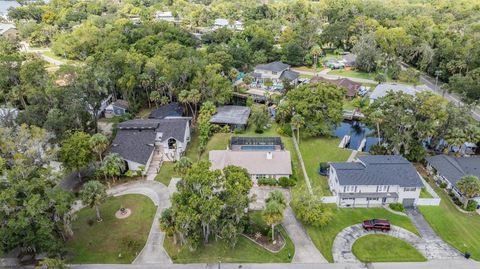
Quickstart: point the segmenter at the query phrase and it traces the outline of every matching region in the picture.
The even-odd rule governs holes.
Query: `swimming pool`
[[[257,146],[241,146],[240,149],[243,150],[250,150],[254,151],[256,150],[267,151],[271,151],[275,150],[275,146],[261,145]]]
[[[341,139],[346,135],[350,135],[351,137],[348,148],[353,150],[357,150],[360,145],[361,141],[366,137],[366,144],[363,150],[364,151],[368,152],[371,146],[378,142],[378,138],[375,136],[374,131],[367,127],[364,123],[356,121],[344,121],[334,130],[334,134]]]

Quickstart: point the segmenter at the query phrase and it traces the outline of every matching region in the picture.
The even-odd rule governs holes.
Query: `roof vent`
[[[268,160],[272,160],[273,158],[273,153],[271,152],[267,152],[267,156],[266,159]]]

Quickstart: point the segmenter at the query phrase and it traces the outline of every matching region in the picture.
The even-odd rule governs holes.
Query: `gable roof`
[[[369,156],[361,156],[357,157],[358,161],[349,163],[345,162],[341,163],[331,163],[331,166],[335,169],[340,185],[398,185],[402,187],[422,187],[424,186],[416,170],[413,165],[401,156],[393,155],[371,155]]]
[[[0,23],[0,36],[2,35],[11,29],[16,29],[15,25],[11,24]]]
[[[290,151],[273,151],[269,153],[273,154],[271,159],[267,159],[267,155],[269,152],[265,151],[246,151],[216,150],[209,151],[209,159],[212,164],[211,168],[215,170],[224,168],[229,165],[233,165],[242,167],[246,169],[250,175],[258,174],[269,175],[291,175],[292,173]]]
[[[280,72],[290,68],[290,65],[277,61],[269,63],[257,65],[254,69],[257,70],[265,70],[275,72]]]
[[[297,79],[300,75],[299,73],[294,71],[287,70],[283,72],[280,77],[282,79],[286,79],[291,81]]]
[[[224,124],[228,124],[243,125],[247,124],[251,111],[250,107],[229,105],[227,106],[218,107],[216,114],[214,114],[210,120],[211,123]]]
[[[370,99],[375,100],[386,95],[390,91],[396,92],[400,92],[400,91],[406,94],[415,95],[415,94],[425,90],[425,87],[419,86],[414,86],[402,84],[388,83],[384,83],[377,85],[373,91],[370,96]]]
[[[446,178],[452,185],[456,186],[457,182],[463,177],[469,175],[476,176],[480,178],[480,157],[454,157],[446,155],[438,155],[432,156],[426,158],[427,162],[442,176]]]
[[[320,77],[315,77],[310,80],[312,82],[325,81],[346,89],[347,89],[346,96],[350,97],[354,97],[357,93],[361,86],[361,84],[357,82],[351,80],[347,78],[333,79],[328,79],[318,76]]]
[[[149,116],[150,119],[163,119],[167,117],[179,117],[183,116],[183,107],[178,102],[174,102],[159,107],[159,108],[152,111]]]
[[[115,101],[112,105],[118,107],[125,109],[125,110],[129,108],[129,104],[128,101],[123,100],[119,99]]]

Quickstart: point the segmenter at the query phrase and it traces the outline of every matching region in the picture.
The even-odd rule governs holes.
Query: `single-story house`
[[[396,92],[402,92],[406,94],[415,95],[415,94],[423,91],[427,89],[423,86],[415,86],[402,84],[390,83],[384,83],[376,86],[372,93],[370,94],[370,98],[371,102],[373,102],[377,100],[377,99],[387,95],[387,93],[391,91]]]
[[[232,137],[228,150],[213,150],[209,152],[209,159],[212,164],[211,170],[222,169],[227,166],[232,165],[238,166],[246,169],[254,182],[261,178],[273,178],[278,179],[282,177],[288,177],[292,175],[291,157],[289,151],[284,150],[280,137]]]
[[[298,72],[292,71],[290,69],[291,66],[278,61],[269,63],[265,64],[256,65],[252,74],[251,74],[254,79],[256,83],[264,84],[265,81],[269,80],[274,83],[282,83],[283,80],[286,79],[294,83],[295,83],[300,75]]]
[[[463,194],[457,189],[457,183],[461,178],[465,176],[472,175],[480,178],[480,157],[476,156],[468,157],[454,157],[447,155],[438,155],[434,156],[426,157],[427,165],[427,171],[433,176],[436,181],[444,182],[447,184],[447,188],[452,190],[455,194],[459,198],[463,199]],[[480,203],[480,197],[477,197],[472,199]]]
[[[414,207],[418,200],[421,189],[424,185],[418,173],[413,165],[402,156],[390,155],[373,155],[369,156],[358,156],[354,162],[348,162],[330,163],[329,180],[329,185],[332,192],[337,198],[337,205],[341,207],[369,207],[380,206],[392,203],[401,203],[406,207]]]
[[[310,84],[311,83],[322,81],[326,81],[333,84],[346,89],[346,91],[345,96],[350,99],[354,98],[358,93],[358,92],[362,85],[359,83],[351,80],[347,78],[333,79],[328,79],[321,77],[315,77],[310,80]]]
[[[346,67],[355,67],[356,63],[356,59],[357,57],[356,55],[351,53],[346,53],[348,54],[343,55],[343,59],[340,62],[344,63]]]
[[[118,124],[118,130],[109,152],[118,153],[127,163],[129,170],[138,170],[142,164],[147,172],[153,158],[159,159],[160,162],[167,161],[174,161],[179,160],[185,151],[190,138],[190,118],[181,118],[153,119],[142,120],[138,119],[126,121]]]
[[[176,16],[175,17],[171,11],[162,12],[164,11],[157,11],[155,14],[155,19],[158,21],[165,21],[175,23],[179,23],[181,22],[181,18],[178,15]]]
[[[162,119],[170,117],[182,117],[184,113],[184,109],[182,105],[177,102],[173,102],[159,107],[151,112],[149,116],[150,119]]]
[[[240,21],[229,21],[228,19],[222,18],[216,18],[214,22],[212,27],[211,30],[215,31],[215,30],[226,27],[226,28],[237,31],[242,31],[244,30],[243,23]]]
[[[0,23],[0,37],[13,38],[17,38],[18,36],[18,31],[15,26],[16,25],[10,24]]]
[[[325,66],[331,69],[341,69],[345,68],[345,63],[342,62],[336,59],[332,58],[330,59],[329,59],[324,62],[324,66]]]
[[[105,117],[110,118],[115,116],[119,116],[123,115],[127,113],[129,108],[129,104],[127,101],[119,99],[107,106],[105,110]]]
[[[221,125],[229,125],[233,131],[233,129],[246,129],[251,111],[249,107],[242,106],[228,105],[219,107],[218,107],[216,112],[210,120],[210,123]]]

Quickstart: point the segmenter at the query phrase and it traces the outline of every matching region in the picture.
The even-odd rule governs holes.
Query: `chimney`
[[[273,153],[271,152],[267,152],[266,160],[267,159],[268,160],[272,160],[273,158]]]

